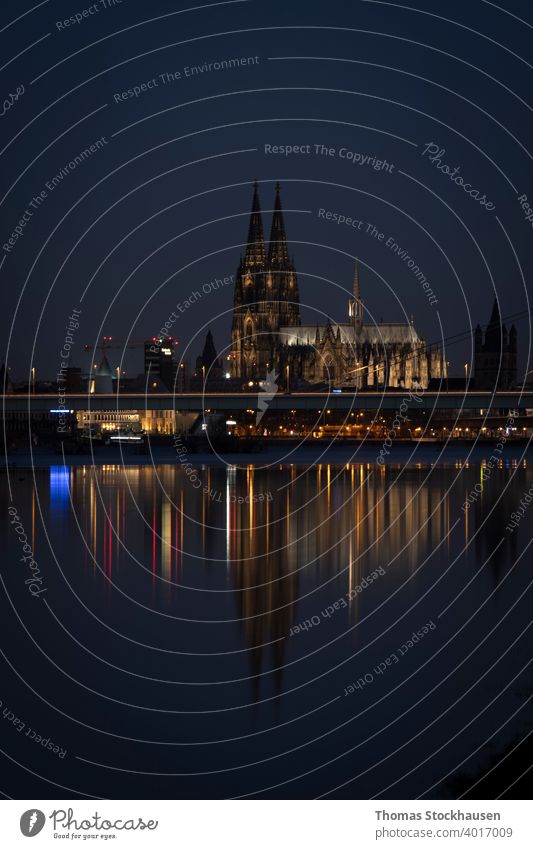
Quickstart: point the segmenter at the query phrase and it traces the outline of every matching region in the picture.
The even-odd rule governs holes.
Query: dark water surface
[[[57,467],[11,474],[12,500],[38,566],[40,581],[30,586],[31,570],[7,509],[2,527],[2,720],[5,785],[20,798],[63,798],[77,794],[109,798],[201,798],[252,795],[286,798],[335,797],[450,797],[457,772],[478,777],[491,757],[532,727],[531,592],[530,516],[526,514],[512,534],[505,528],[533,480],[531,468],[520,462],[498,467],[484,482],[480,465],[381,467],[369,464],[201,469],[195,482],[177,467]],[[478,483],[478,492],[469,511],[462,507]],[[4,472],[0,480],[8,504],[8,480]]]

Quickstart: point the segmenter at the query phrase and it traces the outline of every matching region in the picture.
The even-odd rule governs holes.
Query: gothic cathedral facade
[[[322,324],[302,325],[298,281],[293,259],[290,255],[286,236],[279,184],[276,185],[274,208],[268,250],[265,244],[258,188],[255,182],[246,250],[237,269],[229,361],[232,377],[245,381],[261,381],[272,377],[282,385],[298,386],[326,384],[345,387],[376,389],[389,387],[426,388],[431,378],[443,379],[446,375],[446,364],[439,349],[429,350],[411,323],[365,324],[357,264],[348,308],[348,320],[344,323],[328,321]]]

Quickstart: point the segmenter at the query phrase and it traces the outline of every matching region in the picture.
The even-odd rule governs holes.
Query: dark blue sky
[[[411,7],[379,2],[235,2],[215,4],[123,1],[24,3],[2,4],[2,161],[1,178],[2,338],[13,376],[21,379],[33,364],[42,378],[58,371],[65,326],[73,308],[82,309],[72,364],[87,366],[82,347],[104,333],[137,339],[157,333],[177,304],[208,282],[234,274],[247,228],[253,178],[259,179],[267,234],[276,179],[281,182],[287,229],[299,274],[303,321],[344,320],[355,255],[360,258],[363,296],[370,320],[400,321],[413,315],[417,328],[430,342],[465,331],[472,323],[488,321],[494,295],[499,298],[503,317],[528,310],[527,289],[533,272],[532,227],[518,198],[526,194],[533,207],[531,91],[533,16],[528,2],[489,3],[430,0]],[[195,356],[209,324],[219,349],[228,344],[233,290],[228,285],[204,295],[174,325],[181,345]],[[439,303],[432,305],[406,261],[391,249],[391,240],[407,252],[430,283]],[[447,348],[453,372],[459,374],[471,354],[468,342]],[[518,321],[521,372],[525,371],[530,339],[529,319]],[[265,152],[265,145],[309,145],[291,156]],[[472,198],[439,165],[454,168],[479,195]],[[355,228],[320,217],[321,209],[362,222]],[[126,353],[127,373],[141,371],[141,353]],[[103,136],[100,147],[72,168],[69,163]],[[209,63],[247,59],[240,67],[209,69]],[[433,163],[424,150],[429,143],[444,151]],[[379,170],[368,164],[373,156],[393,167]],[[326,145],[334,155],[316,155],[314,145]],[[203,72],[188,76],[186,69],[208,63]],[[63,177],[51,191],[46,184],[63,170]],[[356,163],[340,155],[341,148],[356,154]],[[41,204],[32,208],[31,200],[43,191]],[[126,93],[145,84],[137,97]]]

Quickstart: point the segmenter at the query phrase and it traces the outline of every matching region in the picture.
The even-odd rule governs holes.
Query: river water
[[[219,798],[235,796],[309,798],[328,794],[334,798],[452,798],[458,774],[474,782],[494,756],[531,727],[531,594],[530,518],[527,514],[512,531],[506,529],[533,477],[525,460],[498,464],[487,478],[480,464],[380,466],[371,464],[199,467],[192,478],[177,466],[62,466],[14,472],[0,481],[11,510],[2,524],[2,618],[5,633],[2,687],[3,735],[11,794],[24,798],[102,797],[107,798]]]

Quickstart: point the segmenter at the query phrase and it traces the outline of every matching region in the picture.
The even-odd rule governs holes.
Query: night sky
[[[24,380],[33,364],[40,379],[55,377],[67,322],[74,308],[81,310],[71,364],[88,368],[83,344],[93,344],[104,334],[137,341],[157,333],[175,307],[199,289],[203,296],[180,316],[174,327],[182,356],[194,359],[210,326],[219,351],[229,344],[233,287],[229,284],[204,294],[203,285],[235,274],[246,236],[254,177],[259,183],[267,238],[276,181],[281,181],[288,237],[298,270],[303,323],[345,320],[355,257],[359,257],[366,321],[413,321],[428,342],[451,337],[488,320],[495,295],[503,317],[518,315],[520,379],[527,370],[530,335],[528,289],[533,270],[533,222],[526,217],[533,200],[531,73],[532,10],[529,2],[433,0],[404,5],[373,0],[299,3],[250,0],[208,4],[100,0],[96,3],[22,0],[2,3],[1,219],[2,351],[14,379]],[[460,374],[471,357],[470,342],[445,343],[452,374]],[[411,257],[429,281],[438,302],[433,304],[390,239]],[[124,354],[123,368],[132,376],[143,369],[141,349]],[[267,153],[264,146],[301,146],[298,154]],[[321,209],[362,223],[354,227],[320,215]],[[94,151],[72,167],[75,157],[101,139]],[[113,368],[120,361],[120,349],[109,355]],[[247,60],[219,69],[208,64]],[[474,197],[453,179],[461,175]]]

